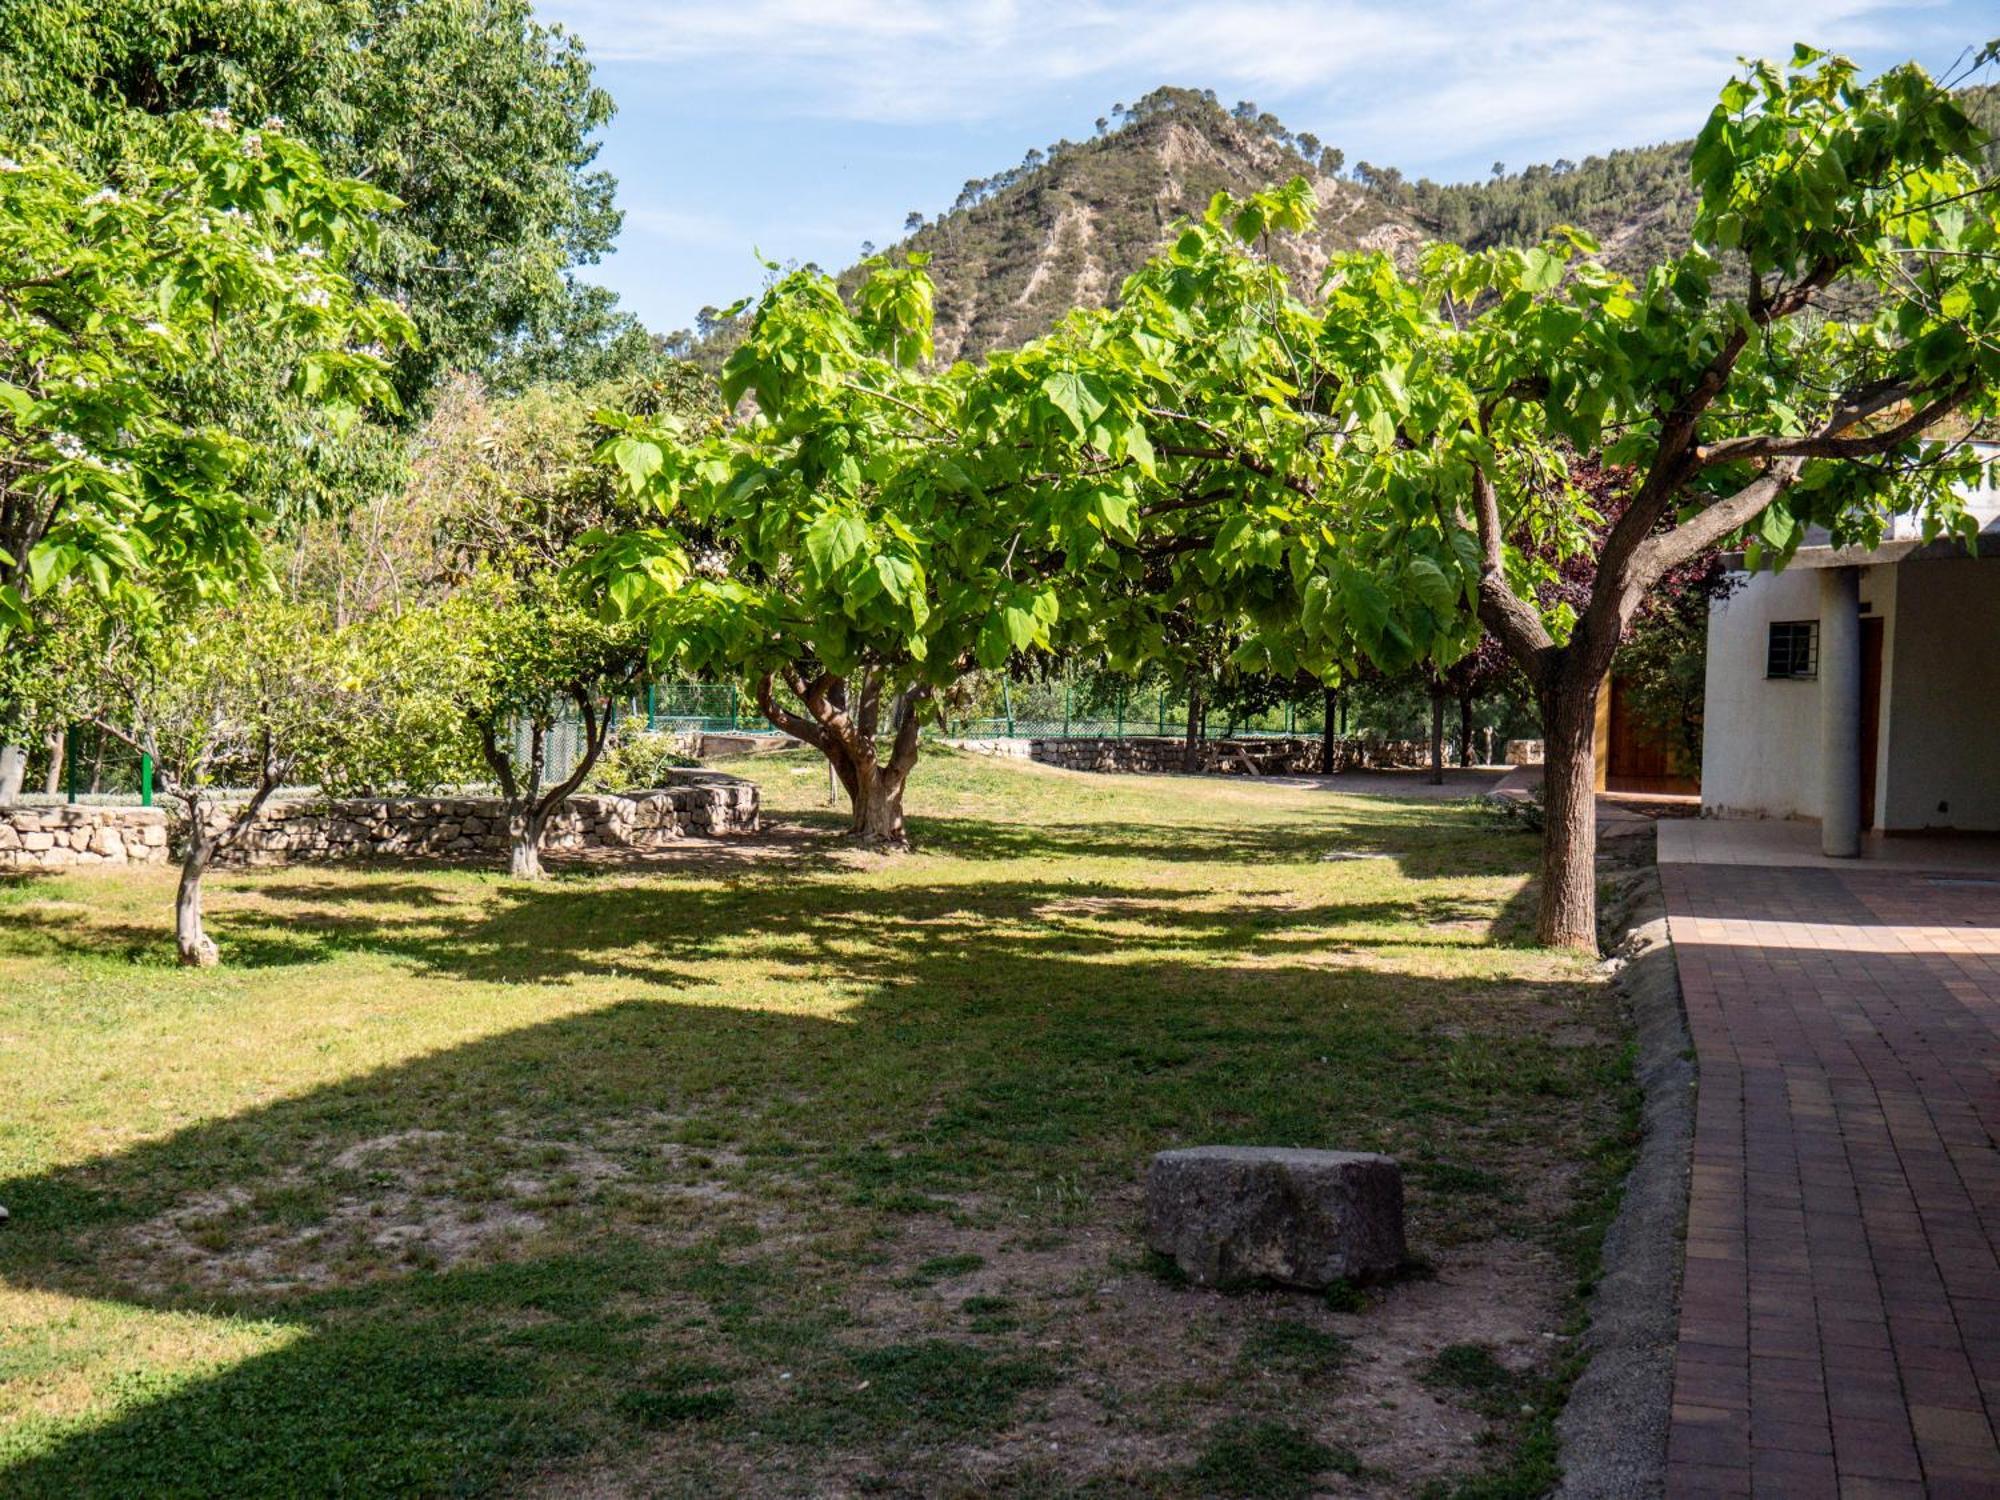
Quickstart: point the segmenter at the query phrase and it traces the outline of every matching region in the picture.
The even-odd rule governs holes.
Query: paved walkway
[[[2000,880],[1949,872],[1662,862],[1661,868],[1700,1080],[1669,1461],[1669,1496],[2000,1496],[2000,1261]]]

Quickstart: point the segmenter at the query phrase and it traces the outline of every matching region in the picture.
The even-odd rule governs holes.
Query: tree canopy
[[[572,281],[569,272],[608,251],[619,227],[611,176],[593,167],[596,133],[614,109],[575,38],[535,21],[528,0],[23,0],[0,11],[0,137],[66,143],[102,172],[147,143],[148,120],[223,106],[250,122],[277,115],[293,137],[314,145],[337,175],[361,179],[402,201],[403,210],[353,266],[364,287],[405,304],[420,336],[398,359],[397,382],[406,403],[421,394],[444,368],[481,368],[526,336],[582,331],[586,344],[621,337],[632,327],[628,318],[609,328],[601,295]]]
[[[344,269],[396,202],[374,187],[328,173],[316,153],[275,124],[243,128],[221,111],[167,121],[148,156],[131,158],[107,181],[87,176],[45,149],[0,159],[0,637],[27,625],[33,596],[73,575],[139,609],[168,588],[206,594],[255,572],[259,515],[239,482],[249,451],[243,439],[215,424],[189,420],[182,384],[218,356],[220,340],[281,344],[295,355],[286,383],[297,398],[324,412],[352,413],[370,401],[393,401],[389,351],[412,336],[409,321],[392,302],[355,290]]]

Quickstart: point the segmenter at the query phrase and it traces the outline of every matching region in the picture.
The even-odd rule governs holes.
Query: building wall
[[[1891,831],[1936,828],[2000,831],[2000,559],[1954,558],[1904,562],[1897,570],[1895,614],[1885,639],[1886,768],[1883,826]]]
[[[1820,610],[1818,577],[1808,569],[1756,575],[1711,608],[1706,655],[1702,783],[1703,811],[1723,816],[1817,817],[1819,813],[1819,693],[1817,680],[1767,680],[1768,627],[1773,621],[1818,620]]]

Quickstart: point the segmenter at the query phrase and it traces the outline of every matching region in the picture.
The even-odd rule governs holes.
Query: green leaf
[[[1108,405],[1101,392],[1101,387],[1094,377],[1086,377],[1074,371],[1059,371],[1046,376],[1041,384],[1043,392],[1054,406],[1067,417],[1078,438],[1082,438]]]
[[[1437,563],[1427,557],[1419,555],[1411,558],[1407,569],[1413,592],[1426,604],[1441,613],[1449,613],[1456,610],[1461,600],[1461,590]]]
[[[648,480],[662,468],[664,455],[658,445],[641,439],[626,437],[614,442],[612,455],[615,463],[625,477],[627,489],[635,495],[643,491]]]
[[[860,550],[866,539],[866,527],[860,518],[847,512],[830,510],[822,513],[806,531],[806,547],[809,558],[822,576],[829,576],[847,564]]]

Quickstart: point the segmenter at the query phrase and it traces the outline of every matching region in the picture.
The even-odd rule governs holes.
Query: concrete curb
[[[1622,1500],[1663,1495],[1693,1128],[1695,1070],[1657,867],[1650,863],[1626,877],[1615,982],[1631,1015],[1637,1040],[1636,1076],[1642,1092],[1643,1139],[1604,1245],[1602,1274],[1589,1302],[1590,1326],[1584,1337],[1587,1363],[1557,1424],[1564,1478],[1553,1494],[1566,1500]]]

